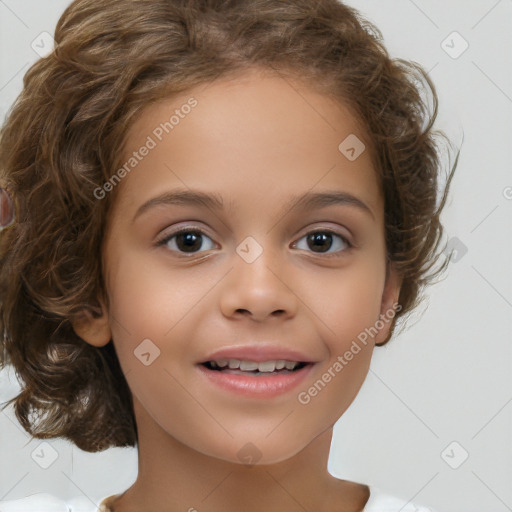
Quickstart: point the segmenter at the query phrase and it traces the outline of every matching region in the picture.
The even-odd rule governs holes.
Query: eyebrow
[[[281,214],[283,215],[289,211],[304,210],[309,210],[328,207],[333,205],[350,206],[368,214],[375,220],[375,216],[369,206],[360,199],[350,193],[339,191],[325,191],[323,192],[308,192],[299,196],[292,196],[289,200],[285,202]],[[139,207],[132,220],[132,223],[141,215],[149,210],[159,206],[180,205],[203,206],[215,211],[219,211],[224,209],[224,202],[222,198],[219,194],[211,193],[207,193],[199,191],[177,189],[166,192],[147,201]]]

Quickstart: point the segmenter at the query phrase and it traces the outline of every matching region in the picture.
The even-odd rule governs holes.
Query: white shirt
[[[83,496],[74,498],[64,501],[59,498],[47,493],[37,493],[21,499],[6,501],[0,501],[0,512],[109,512],[106,502],[114,500],[119,494],[114,495],[103,498],[98,506]],[[392,496],[373,486],[369,486],[370,490],[370,497],[364,509],[364,512],[436,512],[430,508],[424,507],[410,503],[403,499]]]

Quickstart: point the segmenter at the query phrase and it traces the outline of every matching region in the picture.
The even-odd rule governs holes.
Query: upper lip
[[[258,362],[277,360],[283,360],[308,363],[315,362],[308,356],[296,350],[277,345],[261,344],[239,346],[224,347],[213,352],[200,361],[200,363],[224,359],[234,359]]]

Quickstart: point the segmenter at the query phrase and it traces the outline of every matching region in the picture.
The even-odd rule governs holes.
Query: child
[[[12,364],[22,382],[22,393],[10,401],[21,424],[35,439],[65,437],[84,451],[95,452],[116,446],[137,446],[139,458],[138,478],[130,489],[102,500],[99,511],[145,511],[254,512],[329,511],[360,512],[429,510],[389,495],[369,485],[334,478],[326,471],[333,425],[352,403],[367,375],[374,347],[389,342],[397,320],[418,306],[421,288],[444,270],[448,260],[436,269],[443,230],[440,219],[455,165],[438,204],[439,150],[432,127],[438,109],[435,88],[419,65],[389,58],[377,29],[344,3],[326,0],[75,0],[60,18],[55,33],[56,49],[27,72],[23,89],[1,132],[0,159],[4,230],[0,234],[1,325],[4,364]],[[98,510],[92,500],[85,509],[43,494],[0,503],[0,510]],[[421,90],[431,91],[434,109],[430,116]]]

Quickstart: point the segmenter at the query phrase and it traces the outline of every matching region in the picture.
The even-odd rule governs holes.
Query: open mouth
[[[293,373],[300,370],[311,363],[295,361],[279,360],[273,360],[257,362],[255,361],[232,359],[224,360],[207,361],[201,364],[209,370],[221,372],[235,375],[262,376],[283,375]]]
[[[211,384],[213,388],[212,392],[219,389],[251,399],[270,399],[290,392],[306,380],[316,363],[309,361],[296,361],[283,359],[256,361],[248,359],[222,358],[199,362],[197,366],[201,374],[208,379],[208,393]],[[248,356],[261,360],[261,356]]]

